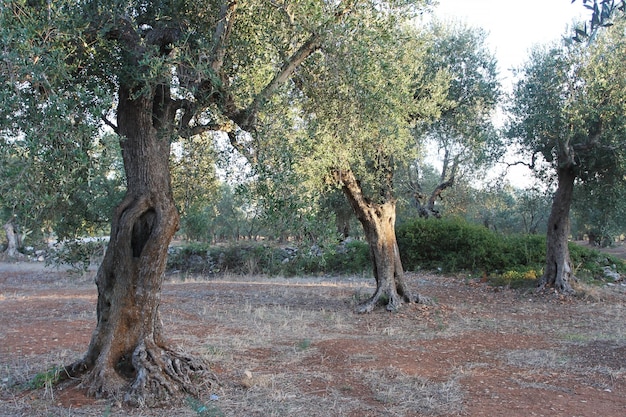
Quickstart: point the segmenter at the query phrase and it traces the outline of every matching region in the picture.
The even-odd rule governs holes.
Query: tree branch
[[[220,10],[219,19],[213,36],[214,42],[212,47],[210,56],[211,68],[215,74],[219,73],[223,65],[225,54],[226,56],[226,45],[233,27],[235,19],[235,13],[237,5],[237,0],[224,0]]]
[[[104,115],[101,118],[105,125],[109,126],[114,132],[115,133],[119,135],[118,127],[114,124]]]
[[[358,219],[363,219],[368,216],[364,210],[365,207],[369,207],[371,202],[368,198],[364,196],[361,186],[358,180],[350,169],[342,170],[344,169],[334,169],[331,174],[336,181],[341,184],[343,191],[347,198]]]
[[[314,33],[309,38],[283,65],[277,74],[273,78],[254,99],[252,103],[246,108],[237,112],[232,117],[235,122],[244,130],[254,130],[258,113],[279,87],[283,85],[303,62],[321,46],[321,35]]]
[[[236,112],[231,117],[241,128],[247,131],[254,130],[258,113],[279,87],[286,83],[300,65],[310,56],[321,47],[323,36],[322,34],[326,33],[329,25],[341,21],[345,16],[351,12],[355,4],[354,0],[347,0],[341,2],[333,16],[333,18],[319,26],[300,47],[295,53],[291,55],[272,79],[255,98],[249,106]]]

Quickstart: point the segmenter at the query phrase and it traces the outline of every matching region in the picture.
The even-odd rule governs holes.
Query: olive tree
[[[576,43],[567,43],[534,50],[525,66],[520,70],[520,78],[515,88],[511,106],[510,137],[532,156],[530,165],[538,167],[539,157],[548,163],[557,184],[547,225],[547,253],[544,274],[540,282],[541,287],[552,287],[567,294],[572,291],[571,281],[574,277],[574,269],[569,255],[568,242],[570,231],[570,212],[576,188],[586,183],[608,184],[623,180],[625,151],[623,139],[626,128],[626,81],[623,76],[623,63],[626,56],[624,29],[622,25],[617,25],[599,34],[595,42],[587,46]]]
[[[384,301],[388,310],[396,310],[404,302],[423,301],[427,299],[411,292],[406,283],[395,235],[396,199],[394,184],[394,171],[400,163],[414,157],[415,151],[410,129],[413,115],[430,115],[438,106],[431,101],[444,98],[434,81],[431,90],[436,93],[420,99],[415,96],[415,77],[422,69],[425,50],[418,34],[406,25],[407,20],[416,9],[411,5],[401,5],[382,14],[371,12],[363,16],[362,20],[346,22],[333,37],[333,41],[323,45],[321,54],[307,64],[308,71],[300,73],[301,93],[293,96],[302,110],[302,115],[294,118],[293,124],[306,132],[307,145],[300,149],[302,156],[297,168],[303,176],[329,188],[337,187],[342,190],[362,227],[371,251],[376,289],[373,295],[356,309],[360,312],[370,312],[379,302]]]
[[[427,53],[425,57],[425,70],[416,76],[416,97],[428,97],[432,83],[428,80],[441,79],[445,88],[445,98],[441,101],[435,118],[419,118],[413,130],[417,147],[429,146],[437,150],[441,163],[441,170],[438,182],[428,189],[421,179],[423,162],[416,160],[408,167],[409,183],[420,217],[442,217],[435,203],[465,172],[476,173],[480,167],[485,167],[502,152],[503,148],[498,142],[499,137],[493,124],[493,116],[501,94],[495,58],[485,45],[486,35],[484,31],[457,24],[433,23],[424,36],[427,40]]]

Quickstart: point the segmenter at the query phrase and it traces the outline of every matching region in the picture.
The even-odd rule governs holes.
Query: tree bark
[[[576,176],[573,167],[569,166],[558,169],[558,186],[554,196],[550,215],[548,220],[547,237],[547,249],[545,271],[539,283],[540,290],[551,286],[557,291],[565,294],[574,293],[570,282],[575,279],[569,252],[568,239],[570,232],[570,219],[569,214],[573,198],[574,184]]]
[[[198,378],[204,377],[207,367],[204,362],[171,349],[166,344],[159,315],[160,293],[163,280],[169,243],[178,227],[179,217],[172,196],[169,169],[170,137],[159,137],[153,118],[153,96],[134,98],[128,89],[119,88],[118,125],[127,180],[127,194],[114,213],[109,246],[96,277],[98,291],[97,314],[97,325],[84,358],[66,368],[68,376],[82,376],[82,384],[92,396],[123,398],[126,403],[138,406],[154,406],[178,400],[184,396],[197,394]]]
[[[10,257],[16,257],[20,255],[18,251],[19,243],[19,236],[15,229],[14,223],[10,220],[3,225],[7,241],[7,247],[4,253]]]
[[[367,313],[372,311],[378,303],[386,301],[386,310],[396,312],[403,302],[429,302],[428,298],[418,295],[412,295],[405,282],[403,268],[400,256],[395,233],[396,205],[395,200],[389,200],[382,203],[374,203],[365,197],[359,184],[351,171],[342,171],[340,175],[342,185],[342,189],[362,226],[370,248],[376,285],[376,289],[374,293],[368,300],[357,307],[357,313]]]

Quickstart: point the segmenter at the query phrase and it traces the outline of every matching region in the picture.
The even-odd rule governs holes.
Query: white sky
[[[582,0],[577,0],[572,4],[571,0],[439,0],[439,4],[435,9],[435,16],[443,20],[459,20],[471,26],[484,28],[488,33],[488,43],[491,50],[495,53],[499,63],[500,76],[504,84],[511,83],[510,69],[521,65],[525,61],[531,47],[537,44],[545,44],[561,38],[574,20],[589,19],[590,11],[584,8]]]

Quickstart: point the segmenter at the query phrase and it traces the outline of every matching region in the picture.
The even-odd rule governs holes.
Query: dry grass
[[[431,416],[448,416],[460,414],[463,409],[462,403],[464,396],[460,383],[455,377],[443,382],[432,381],[418,376],[407,375],[394,368],[385,368],[387,369],[361,372],[363,378],[371,388],[376,400],[384,404],[390,415],[408,415],[416,414]]]
[[[524,401],[526,391],[545,392],[548,399],[563,396],[564,405],[577,386],[592,387],[603,395],[616,395],[616,407],[623,403],[626,369],[619,360],[626,347],[626,308],[623,301],[611,302],[585,298],[566,302],[509,290],[495,292],[491,287],[466,285],[464,279],[413,276],[412,286],[437,300],[436,306],[405,306],[397,315],[378,310],[368,315],[353,314],[354,305],[372,292],[372,281],[360,277],[340,278],[274,279],[232,276],[210,281],[196,276],[173,277],[164,285],[161,311],[164,324],[174,346],[204,356],[213,366],[221,381],[220,388],[182,406],[166,410],[125,409],[114,400],[82,399],[80,405],[63,400],[64,393],[45,385],[34,390],[26,389],[30,381],[48,370],[79,358],[86,346],[79,344],[71,348],[50,346],[44,354],[17,355],[0,346],[0,417],[17,416],[89,417],[110,416],[150,417],[225,416],[415,417],[419,416],[496,415],[493,410],[506,411],[512,417],[542,413],[542,404],[528,403],[519,415],[496,402],[508,397],[512,403]],[[55,282],[47,280],[36,287],[28,280],[20,287],[16,278],[7,292],[0,287],[0,314],[5,317],[3,306],[20,303],[19,317],[26,331],[37,321],[38,306],[52,310],[50,325],[69,329],[75,320],[94,320],[93,285],[87,280],[61,279]],[[592,408],[606,407],[606,397],[584,398]],[[492,383],[488,396],[475,388],[482,383]],[[72,301],[62,297],[69,287],[76,295]],[[585,415],[585,410],[573,410],[557,415]],[[13,329],[0,324],[0,339]]]

